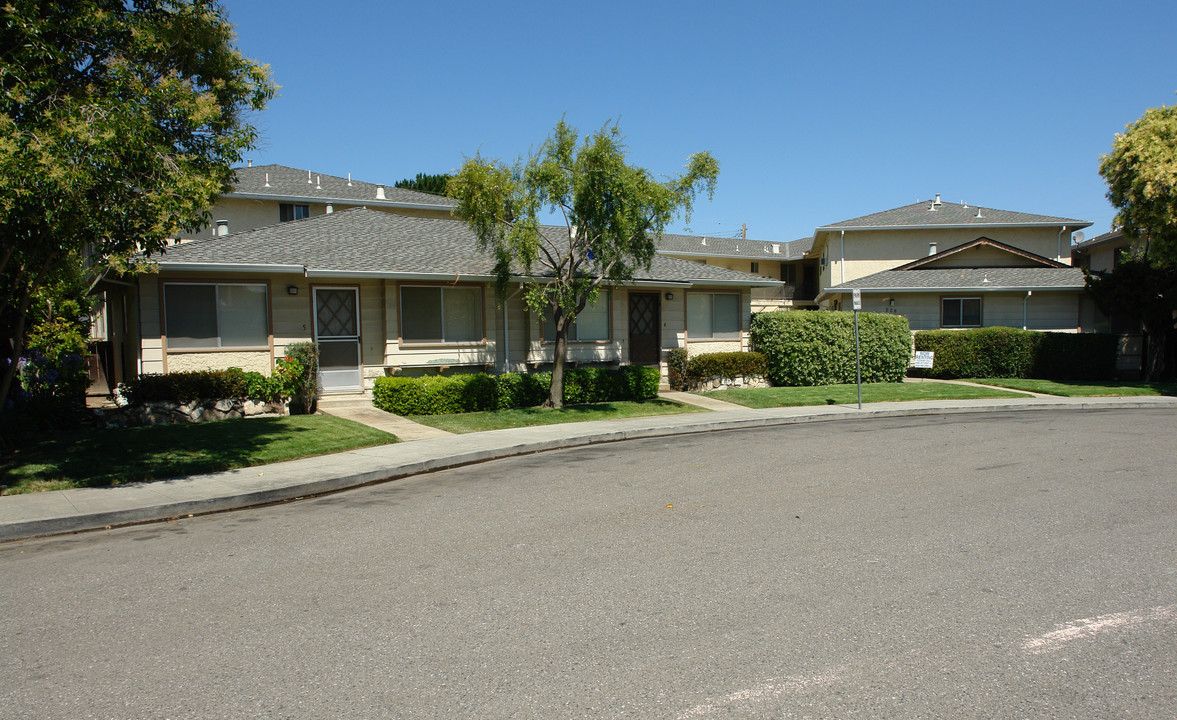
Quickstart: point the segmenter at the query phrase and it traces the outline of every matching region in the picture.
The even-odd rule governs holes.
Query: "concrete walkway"
[[[321,398],[318,404],[318,412],[354,421],[395,435],[403,441],[411,441],[449,436],[449,432],[414,422],[403,417],[373,407],[371,395],[352,395]]]
[[[672,436],[704,432],[874,418],[1007,411],[1057,410],[1084,411],[1133,408],[1177,410],[1177,397],[1089,398],[1052,398],[1037,397],[865,404],[860,412],[854,404],[785,408],[749,409],[725,403],[725,411],[539,426],[430,438],[262,466],[174,479],[105,488],[90,488],[0,497],[0,542],[233,509],[336,491],[436,470],[523,454],[631,439]]]

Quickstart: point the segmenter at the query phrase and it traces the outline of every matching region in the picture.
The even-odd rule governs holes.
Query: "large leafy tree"
[[[1101,158],[1100,172],[1108,184],[1107,198],[1118,211],[1113,223],[1139,246],[1143,255],[1162,264],[1177,264],[1177,106],[1148,109],[1144,115],[1115,137],[1111,152]]]
[[[681,213],[689,219],[695,197],[702,191],[713,194],[719,171],[718,162],[707,152],[693,154],[681,175],[661,180],[626,162],[626,148],[616,122],[580,140],[577,130],[561,120],[536,153],[511,165],[477,156],[467,160],[448,185],[447,194],[459,201],[455,212],[466,219],[484,249],[493,253],[500,297],[514,277],[525,283],[525,302],[534,313],[551,315],[556,331],[552,380],[547,407],[561,407],[569,329],[580,311],[597,299],[602,285],[630,281],[638,269],[649,268],[655,253],[655,243],[667,224]],[[553,213],[563,219],[563,226],[545,227],[540,224],[540,212]]]
[[[208,222],[208,208],[229,186],[233,166],[257,138],[246,114],[261,109],[276,91],[267,68],[243,57],[235,48],[233,31],[220,4],[211,0],[8,0],[0,8],[0,322],[5,328],[0,360],[7,361],[0,390],[0,408],[4,407],[25,342],[26,317],[35,298],[67,263],[82,263],[95,276],[111,267],[126,269],[138,252],[158,252],[179,230],[194,230]]]
[[[1177,310],[1177,106],[1148,109],[1144,115],[1115,137],[1112,150],[1101,158],[1100,172],[1108,185],[1107,197],[1117,211],[1114,223],[1131,242],[1131,248],[1112,272],[1088,274],[1088,289],[1100,307],[1108,314],[1117,314],[1139,321],[1149,340],[1144,372],[1146,380],[1158,379],[1166,370],[1164,352],[1167,336],[1174,328],[1174,314]]]

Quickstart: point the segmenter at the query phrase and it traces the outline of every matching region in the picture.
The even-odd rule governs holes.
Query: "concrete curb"
[[[985,401],[937,401],[867,405],[860,412],[855,406],[830,406],[733,411],[580,423],[494,431],[385,446],[199,476],[116,487],[51,492],[0,498],[0,543],[244,508],[324,494],[444,469],[527,454],[622,441],[817,422],[1019,411],[1177,408],[1177,398],[1137,398],[1028,399]]]

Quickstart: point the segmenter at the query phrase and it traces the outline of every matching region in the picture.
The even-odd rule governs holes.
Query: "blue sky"
[[[1107,231],[1113,217],[1097,167],[1116,134],[1150,107],[1177,103],[1177,3],[1167,2],[810,3],[692,2],[302,2],[265,3],[225,0],[242,53],[270,65],[281,94],[254,120],[262,132],[261,145],[249,154],[256,164],[274,163],[377,182],[453,170],[474,153],[511,160],[538,146],[562,116],[585,133],[617,118],[630,148],[629,160],[659,175],[678,174],[690,153],[709,149],[722,164],[715,200],[700,199],[689,227],[696,234],[734,236],[745,222],[749,238],[787,241],[812,234],[815,227],[929,198],[1092,221],[1087,237]]]

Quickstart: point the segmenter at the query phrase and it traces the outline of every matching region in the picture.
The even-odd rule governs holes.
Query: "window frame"
[[[711,291],[685,292],[684,306],[685,314],[684,325],[688,342],[693,341],[724,342],[741,341],[744,329],[744,308],[743,293],[739,292]],[[715,333],[715,297],[720,295],[737,297],[737,326],[734,334],[718,336]],[[700,335],[692,331],[690,324],[690,297],[705,295],[711,297],[711,307],[709,335]]]
[[[309,204],[295,203],[279,203],[279,222],[286,222],[294,221],[310,217],[309,208]],[[284,217],[289,212],[290,217]]]
[[[606,337],[602,339],[580,340],[576,320],[569,329],[568,342],[585,345],[596,344],[610,344],[613,340],[613,306],[611,289],[600,290],[597,303],[605,302],[606,328]],[[547,332],[547,327],[550,322],[554,325],[554,321],[550,320],[550,307],[545,309],[539,320],[541,342],[552,345],[556,340],[555,335],[548,339]]]
[[[273,332],[270,285],[269,281],[256,281],[222,282],[178,279],[160,282],[160,304],[161,334],[165,354],[172,353],[229,352],[248,351],[273,351]],[[213,311],[216,315],[217,337],[217,345],[186,347],[176,347],[171,343],[167,306],[167,289],[173,286],[202,286],[214,288],[214,296]],[[264,294],[264,308],[265,338],[263,344],[253,345],[224,345],[223,340],[220,306],[220,287],[261,287]]]
[[[982,296],[940,296],[940,327],[944,329],[967,329],[984,327],[984,318],[983,313],[984,305]],[[977,324],[964,324],[965,315],[964,301],[977,301]],[[945,303],[954,302],[958,303],[958,311],[957,315],[960,324],[950,324],[946,323]]]
[[[463,283],[449,283],[445,284],[429,283],[400,283],[397,288],[397,321],[398,346],[415,348],[436,347],[473,347],[486,345],[486,335],[485,298],[484,288],[481,284]],[[413,340],[405,338],[403,291],[407,288],[439,289],[439,315],[441,322],[441,341],[431,340]],[[480,339],[464,341],[445,341],[445,292],[451,288],[470,289],[477,291],[478,320],[479,326],[477,330]]]

